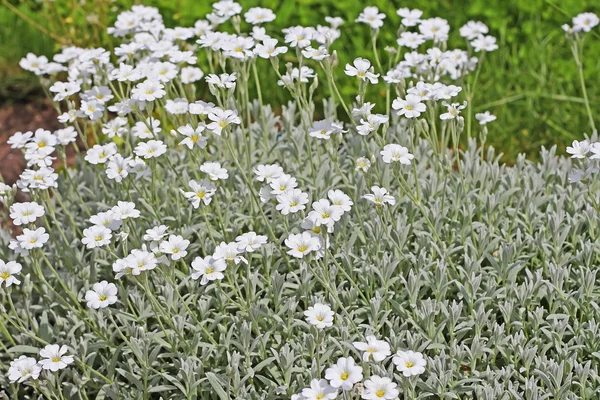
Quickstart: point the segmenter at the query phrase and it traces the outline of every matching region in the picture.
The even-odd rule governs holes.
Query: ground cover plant
[[[166,28],[157,9],[140,5],[120,14],[108,32],[122,43],[112,49],[67,47],[51,59],[30,53],[19,65],[38,76],[66,126],[56,131],[15,132],[8,143],[22,151],[28,166],[15,186],[1,185],[2,221],[11,222],[16,233],[0,230],[0,336],[1,383],[6,398],[88,399],[381,399],[466,398],[489,399],[594,399],[600,393],[598,322],[598,197],[597,160],[600,150],[595,131],[566,149],[572,160],[545,147],[538,163],[520,156],[512,167],[502,164],[493,148],[484,146],[496,118],[489,112],[476,113],[470,103],[485,59],[499,47],[486,24],[474,21],[452,30],[445,19],[406,8],[396,10],[402,24],[386,27],[386,14],[369,5],[350,21],[328,15],[312,27],[292,26],[280,31],[270,29],[274,11],[223,0],[213,4],[211,13],[191,27]],[[333,46],[344,24],[356,24],[370,33],[372,54],[342,65]],[[563,28],[577,65],[582,66],[584,43],[598,23],[597,15],[583,12]],[[74,167],[55,167],[70,145],[78,152],[80,142],[85,148]],[[582,113],[595,129],[594,113],[581,72]],[[398,32],[394,47],[378,46],[379,33],[386,29]],[[352,77],[353,95],[344,95],[337,84],[340,75]],[[269,100],[285,92],[289,99],[278,113]],[[447,46],[451,34],[464,39],[460,49]],[[15,201],[17,189],[29,201]]]

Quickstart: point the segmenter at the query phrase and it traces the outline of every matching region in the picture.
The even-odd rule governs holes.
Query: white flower
[[[302,53],[305,58],[312,59],[316,61],[321,61],[329,57],[328,49],[324,46],[317,47],[319,48],[307,47],[301,51],[303,52]]]
[[[375,336],[367,336],[366,338],[367,342],[353,342],[354,347],[359,350],[363,352],[363,360],[366,362],[372,360],[376,362],[382,362],[385,358],[391,354],[390,345],[386,342],[382,340],[377,340]]]
[[[280,54],[284,54],[287,52],[288,48],[284,46],[277,46],[278,42],[277,40],[272,38],[264,39],[262,44],[257,44],[254,49],[254,53],[260,57],[266,59],[277,56]]]
[[[189,187],[191,191],[186,192],[182,191],[184,195],[190,202],[194,208],[198,208],[200,206],[200,202],[202,202],[206,205],[210,204],[212,200],[212,196],[216,193],[216,186],[208,180],[204,180],[199,183],[192,179],[189,183]]]
[[[156,226],[150,229],[148,229],[143,237],[143,240],[148,241],[154,242],[161,241],[166,235],[168,228],[166,225],[159,225],[161,226]]]
[[[56,81],[49,89],[50,92],[56,93],[53,99],[55,102],[59,102],[63,100],[80,91],[81,88],[79,82],[64,82]]]
[[[0,260],[0,287],[3,282],[7,288],[13,284],[19,285],[20,281],[16,277],[12,276],[20,273],[22,269],[22,265],[14,261],[5,262],[2,260]]]
[[[231,17],[238,14],[243,10],[240,4],[235,2],[231,0],[220,0],[212,5],[214,10],[217,15],[227,17]]]
[[[111,210],[104,212],[100,212],[95,215],[91,216],[89,220],[93,225],[98,225],[103,226],[113,231],[117,230],[121,227],[122,223],[121,218],[116,218],[114,212]]]
[[[362,197],[372,202],[377,206],[382,206],[386,204],[395,205],[395,199],[393,196],[389,195],[387,189],[380,187],[376,186],[372,186],[371,190],[372,190],[373,194],[366,194]]]
[[[33,135],[33,132],[29,131],[24,133],[20,132],[16,132],[8,139],[7,144],[11,145],[11,148],[15,149],[16,148],[22,148],[26,146],[27,144],[31,139]]]
[[[467,107],[467,103],[466,101],[462,103],[464,104],[457,103],[453,103],[449,104],[445,102],[441,103],[447,107],[447,112],[440,115],[440,119],[443,120],[456,119],[459,115],[461,110],[462,110]]]
[[[218,162],[206,162],[200,166],[200,170],[208,175],[211,180],[224,180],[228,178],[228,173],[226,169],[221,167],[221,164]]]
[[[345,74],[349,76],[355,76],[360,79],[364,81],[368,79],[372,84],[376,84],[378,81],[379,74],[374,74],[370,61],[362,58],[356,58],[353,63],[355,65],[346,64],[345,70]]]
[[[106,174],[108,178],[114,180],[118,183],[122,182],[122,180],[128,176],[129,172],[128,164],[132,161],[132,157],[123,158],[119,153],[112,156],[107,164],[106,170]]]
[[[188,84],[199,81],[204,76],[204,72],[199,68],[195,67],[189,67],[189,66],[181,69],[180,76],[181,74],[181,82],[184,84]]]
[[[88,290],[85,295],[85,299],[87,303],[87,307],[94,309],[105,308],[117,302],[118,298],[117,297],[118,289],[114,283],[109,283],[105,280],[98,283],[96,283],[92,286],[92,290]]]
[[[227,263],[231,263],[238,264],[242,262],[247,264],[247,260],[241,255],[242,251],[238,248],[238,244],[234,242],[230,243],[221,242],[216,248],[213,255],[213,258],[218,259],[224,259]]]
[[[271,194],[276,195],[281,194],[287,190],[296,188],[298,186],[297,181],[295,178],[287,174],[282,174],[276,178],[271,180],[270,185],[272,189]]]
[[[37,189],[44,190],[52,187],[56,188],[58,176],[54,171],[54,169],[46,167],[40,167],[39,169],[35,170],[28,169],[24,170],[20,177],[20,179],[17,183],[17,185],[21,190],[26,192],[32,189]]]
[[[29,250],[36,248],[41,248],[48,241],[49,237],[44,227],[40,227],[35,230],[33,230],[26,228],[23,229],[23,234],[16,237],[19,245],[22,249]]]
[[[117,153],[117,148],[116,143],[112,142],[105,145],[100,145],[96,144],[86,153],[85,160],[91,164],[95,165],[99,164],[103,164],[113,156]]]
[[[44,358],[39,361],[39,365],[44,369],[54,372],[67,367],[67,365],[74,362],[73,356],[64,355],[68,352],[67,346],[51,345],[47,345],[46,347],[40,350],[39,355]]]
[[[214,108],[208,115],[208,117],[212,122],[207,125],[207,129],[218,135],[221,135],[223,130],[224,129],[231,124],[240,124],[241,120],[235,111],[229,110],[223,110],[219,108]]]
[[[302,391],[302,395],[304,400],[320,400],[335,399],[337,396],[337,390],[333,387],[324,379],[312,379],[309,388],[304,388]]]
[[[151,140],[147,142],[141,142],[135,147],[134,151],[137,156],[145,158],[145,159],[156,158],[165,153],[166,153],[167,147],[162,141],[158,140]]]
[[[297,258],[302,258],[306,255],[313,251],[317,251],[321,246],[319,239],[313,236],[309,232],[304,232],[300,234],[290,234],[289,236],[285,241],[286,246],[291,249],[286,253]]]
[[[21,383],[29,379],[37,380],[42,370],[41,366],[40,366],[35,358],[23,355],[16,359],[10,362],[10,366],[8,370],[8,378],[11,383],[17,382]]]
[[[365,157],[358,157],[356,161],[356,165],[355,170],[357,171],[366,172],[370,169],[371,163],[369,159]]]
[[[125,267],[131,270],[131,274],[136,275],[140,275],[142,271],[146,271],[154,269],[158,264],[158,260],[154,253],[147,251],[144,245],[142,250],[138,249],[132,250],[130,255],[125,258]],[[113,264],[113,270],[115,269]],[[119,276],[117,274],[117,279]]]
[[[167,241],[160,242],[160,249],[161,253],[168,254],[170,255],[173,261],[179,260],[187,255],[187,251],[186,250],[190,243],[190,241],[185,239],[179,235],[170,235]]]
[[[158,80],[150,80],[150,79],[143,82],[137,84],[136,86],[132,91],[131,97],[136,100],[141,101],[145,101],[150,102],[156,99],[161,98],[166,94],[164,87]]]
[[[251,231],[236,237],[236,241],[238,246],[238,250],[248,252],[253,252],[259,249],[263,245],[267,243],[267,237],[263,235],[258,235],[254,232]]]
[[[303,48],[309,46],[311,41],[313,37],[314,30],[300,26],[295,26],[283,30],[285,34],[285,43],[289,43],[290,46],[293,47]]]
[[[131,131],[132,135],[137,138],[144,139],[153,138],[157,137],[162,130],[160,126],[160,120],[149,117],[144,121],[138,121],[134,126]]]
[[[356,364],[353,358],[348,357],[346,358],[339,358],[336,364],[326,370],[325,378],[330,381],[330,385],[335,388],[340,388],[346,391],[352,389],[355,383],[358,383],[363,379],[362,368]]]
[[[112,236],[111,230],[102,225],[95,225],[89,228],[84,229],[83,233],[84,237],[80,241],[89,249],[99,247],[110,244]]]
[[[32,53],[28,53],[25,58],[20,60],[19,64],[24,70],[32,72],[38,75],[42,75],[44,69],[48,63],[47,57],[43,56],[37,56]]]
[[[381,377],[377,375],[372,375],[369,379],[364,382],[364,390],[362,394],[362,399],[368,400],[389,399],[395,399],[399,396],[399,391],[397,388],[396,390],[397,384],[393,383],[391,379],[387,377]]]
[[[44,207],[40,205],[36,202],[25,202],[21,203],[16,203],[10,206],[10,217],[13,221],[13,224],[17,226],[24,225],[35,222],[37,218],[42,217],[45,213]]]
[[[200,284],[205,285],[214,280],[218,279],[220,280],[224,278],[223,271],[226,269],[227,265],[223,258],[216,259],[210,256],[204,258],[200,257],[196,257],[191,264],[194,271],[191,275],[192,279],[196,280],[201,277],[202,278]]]
[[[287,215],[291,213],[295,213],[301,210],[305,210],[305,206],[308,202],[308,194],[304,193],[299,189],[289,189],[281,193],[276,196],[277,202],[276,209],[280,211],[282,215]]]
[[[448,35],[450,27],[447,20],[437,17],[423,20],[422,19],[419,25],[419,31],[426,39],[430,40],[434,40],[434,42],[444,42],[448,40]]]
[[[398,98],[393,101],[392,106],[393,109],[396,110],[398,115],[403,115],[408,118],[415,118],[420,116],[426,110],[426,106],[421,101],[421,97],[411,94],[407,94],[405,99]]]
[[[325,19],[326,22],[330,24],[333,29],[337,28],[343,24],[344,22],[344,20],[340,17],[336,17],[326,16]]]
[[[255,25],[256,24],[260,24],[272,21],[276,18],[276,16],[271,9],[258,7],[253,7],[248,10],[244,15],[245,19],[247,23]]]
[[[63,145],[64,146],[68,145],[68,144],[76,141],[78,133],[77,132],[72,126],[70,126],[65,128],[56,130],[54,134],[59,144]]]
[[[371,133],[376,131],[382,123],[387,123],[389,119],[387,115],[377,114],[369,114],[366,119],[361,119],[360,121],[361,125],[358,125],[357,128],[358,133],[363,136],[366,136]]]
[[[277,164],[263,165],[261,164],[253,168],[253,172],[256,176],[256,180],[260,182],[264,182],[269,183],[274,179],[279,178],[283,173],[283,168]]]
[[[165,110],[169,113],[175,115],[179,115],[186,114],[189,109],[189,102],[184,98],[177,98],[173,100],[168,99],[165,105]]]
[[[30,142],[25,145],[27,149],[39,151],[45,155],[49,155],[53,152],[55,147],[57,143],[57,139],[50,131],[42,129],[37,129],[34,134]]]
[[[96,100],[82,100],[81,102],[80,111],[83,113],[79,116],[86,116],[93,121],[98,119],[102,117],[104,110],[104,104],[99,102]]]
[[[186,138],[179,143],[179,145],[184,145],[191,149],[195,146],[197,146],[201,148],[205,148],[207,144],[207,138],[201,135],[205,128],[204,124],[200,123],[195,130],[190,124],[182,126],[177,129],[178,132],[186,137]]]
[[[475,39],[481,35],[486,35],[489,31],[488,27],[484,23],[477,21],[469,21],[459,29],[460,35],[468,40],[472,40]]]
[[[406,377],[419,375],[425,371],[426,361],[421,353],[412,351],[398,351],[396,355],[394,356],[392,361],[396,366],[397,370],[403,374]]]
[[[324,139],[328,140],[332,134],[339,133],[343,132],[341,125],[334,123],[329,120],[323,120],[319,121],[313,122],[313,126],[308,129],[309,136],[321,139]]]
[[[484,113],[477,113],[475,114],[475,118],[479,121],[480,125],[485,125],[490,122],[496,120],[496,116],[492,115],[489,111],[485,111]]]
[[[343,210],[336,206],[330,204],[330,201],[326,199],[322,199],[316,202],[313,202],[312,206],[313,210],[309,212],[308,217],[314,221],[316,226],[325,225],[329,228],[333,227],[334,223],[338,221],[341,217],[343,213]]]
[[[114,213],[113,218],[123,220],[130,218],[138,218],[140,215],[140,211],[135,208],[135,203],[131,202],[118,201],[118,205],[113,207],[111,210]]]
[[[590,144],[588,140],[584,140],[580,142],[576,140],[574,140],[571,146],[566,147],[566,153],[571,154],[571,158],[581,159],[585,158],[587,153],[589,153],[591,148]]]
[[[323,329],[327,327],[332,327],[334,318],[334,313],[328,305],[320,303],[317,303],[310,307],[304,312],[305,318],[308,323],[315,326],[319,329]],[[307,235],[309,234],[305,232]]]
[[[205,79],[209,86],[210,87],[217,87],[223,89],[231,89],[233,90],[236,86],[236,80],[237,78],[235,73],[231,74],[224,73],[220,75],[212,74],[208,75]]]
[[[356,20],[356,22],[360,22],[368,24],[372,29],[377,29],[383,26],[383,20],[386,16],[385,14],[379,13],[379,9],[373,6],[369,6],[364,9]]]
[[[471,43],[471,44],[476,52],[486,51],[487,52],[496,50],[498,47],[496,43],[496,37],[480,35],[475,39]]]
[[[354,204],[350,197],[344,193],[340,190],[328,190],[328,197],[334,207],[338,207],[340,209],[344,212],[349,212],[353,204]]]
[[[380,152],[385,163],[393,163],[398,162],[405,165],[410,165],[412,160],[414,159],[414,155],[410,153],[406,147],[396,144],[389,144],[383,147],[385,148]]]
[[[416,49],[425,42],[425,37],[419,33],[411,32],[402,32],[400,36],[397,40],[398,46],[406,47],[412,49]]]
[[[589,158],[593,160],[600,159],[600,142],[596,142],[591,144],[590,143],[589,152],[594,153]]]
[[[417,25],[420,21],[422,15],[422,11],[417,9],[411,10],[407,8],[399,8],[396,12],[401,18],[402,16],[401,24],[407,27],[411,27]]]
[[[589,12],[579,14],[573,18],[572,23],[573,21],[573,27],[574,31],[579,32],[579,31],[588,32],[599,24],[600,20],[596,14]]]
[[[111,91],[109,87],[105,86],[95,86],[91,89],[86,91],[80,95],[81,99],[86,101],[95,100],[101,104],[107,103],[109,101],[114,98],[114,96]]]

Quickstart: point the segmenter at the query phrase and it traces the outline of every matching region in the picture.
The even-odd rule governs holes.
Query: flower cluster
[[[482,147],[496,117],[469,104],[486,54],[498,48],[484,23],[471,20],[455,33],[466,40],[465,49],[448,48],[452,30],[447,21],[407,7],[397,10],[402,25],[392,27],[385,13],[369,5],[356,18],[356,34],[371,35],[373,55],[348,54],[349,62],[338,65],[343,18],[330,15],[310,26],[272,27],[275,11],[257,6],[246,10],[234,0],[219,0],[205,18],[188,27],[167,27],[156,8],[137,5],[119,15],[108,31],[116,43],[111,49],[66,47],[51,60],[29,54],[20,65],[39,76],[59,113],[60,130],[14,133],[8,144],[21,151],[27,167],[13,187],[0,182],[1,214],[17,233],[0,232],[0,334],[5,339],[0,381],[13,397],[84,398],[268,398],[315,399],[478,398],[592,398],[600,386],[598,367],[593,362],[597,349],[598,315],[596,279],[598,210],[593,172],[600,149],[595,138],[575,143],[567,150],[582,167],[570,181],[587,180],[566,190],[570,161],[544,149],[539,165],[521,159],[513,166],[500,166],[493,149]],[[575,18],[573,32],[588,32],[597,22],[588,14]],[[337,78],[350,75],[352,99],[341,94]],[[382,52],[383,28],[398,32]],[[75,167],[66,163],[67,148],[80,152]],[[275,105],[273,90],[287,100]],[[36,353],[42,360],[17,353]]]

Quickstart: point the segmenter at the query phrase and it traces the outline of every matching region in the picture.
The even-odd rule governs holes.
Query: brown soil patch
[[[12,149],[7,143],[8,138],[17,131],[34,131],[39,128],[42,128],[53,131],[62,127],[57,118],[57,113],[51,106],[49,101],[45,100],[41,100],[25,104],[20,104],[14,105],[0,109],[0,174],[5,183],[12,184],[17,180],[25,165],[24,160],[19,149]]]

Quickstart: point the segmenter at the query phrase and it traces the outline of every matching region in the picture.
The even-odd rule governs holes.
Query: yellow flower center
[[[203,199],[205,196],[205,192],[201,191],[197,192],[196,194],[198,198]]]
[[[382,398],[380,397],[384,397],[385,393],[385,390],[384,389],[380,389],[378,390],[377,390],[375,394],[377,395],[375,396]]]
[[[227,126],[227,122],[225,121],[220,121],[218,125],[222,128],[226,127]]]
[[[305,245],[302,245],[298,247],[298,251],[303,252],[304,252],[309,248]]]
[[[348,379],[349,377],[349,373],[347,372],[345,372],[341,374],[340,379],[344,381]]]
[[[46,145],[46,143],[42,141],[43,142],[39,142],[38,145],[39,148],[44,148]]]
[[[316,317],[317,321],[322,322],[324,319],[324,317],[320,315]]]
[[[290,206],[293,207],[297,205],[297,202],[296,201],[292,201],[291,203],[290,201]]]
[[[317,394],[316,397],[316,399],[320,400],[325,398],[325,395],[323,394]]]
[[[146,93],[147,94],[149,95],[153,93],[153,91],[151,90],[147,90]]]
[[[5,271],[0,274],[0,278],[4,279],[2,280],[6,280],[12,275],[9,272]]]
[[[407,110],[412,110],[414,109],[412,105],[406,105],[405,108]]]
[[[407,368],[410,368],[414,366],[414,363],[410,362],[406,362],[405,365]]]
[[[51,360],[56,363],[61,361],[61,357],[59,356],[53,356]]]
[[[95,241],[101,241],[102,240],[102,236],[96,236],[95,239]]]
[[[330,216],[330,214],[328,213],[324,213],[323,215],[322,213],[322,218],[329,218]]]
[[[105,301],[107,300],[107,296],[104,294],[102,295],[100,295],[99,298],[100,301]]]
[[[208,267],[210,268],[207,268],[205,272],[206,274],[210,274],[214,272],[214,268],[212,267]]]

